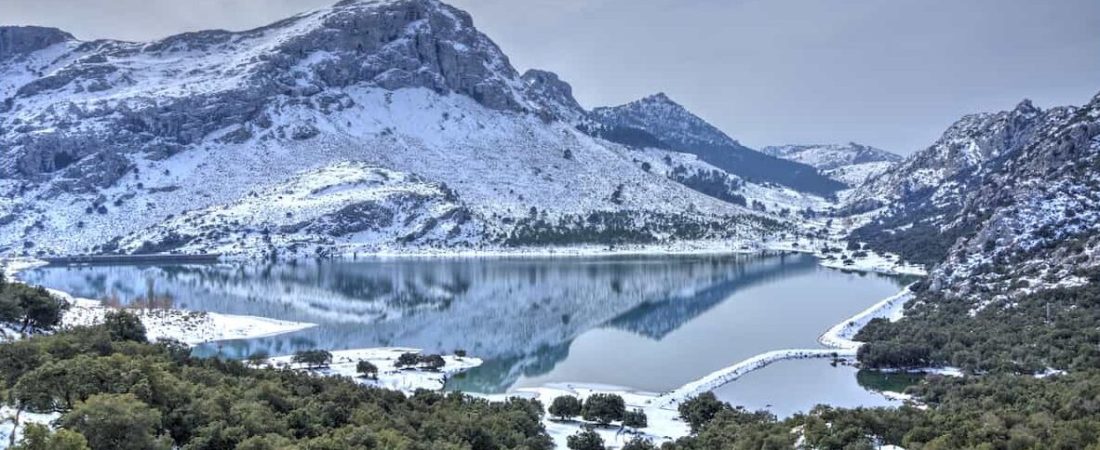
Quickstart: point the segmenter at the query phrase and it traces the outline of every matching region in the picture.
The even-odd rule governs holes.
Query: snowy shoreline
[[[311,323],[284,321],[255,316],[233,315],[177,309],[127,309],[139,317],[146,328],[148,340],[173,339],[190,346],[226,340],[262,338],[301,330],[317,326]],[[99,300],[80,298],[56,289],[46,289],[53,295],[66,301],[71,306],[62,316],[62,328],[93,325],[102,321],[105,314],[112,309]],[[0,261],[0,272],[9,280],[22,282],[17,275],[21,272],[45,265],[43,261],[27,259]],[[20,338],[8,330],[0,330],[3,337],[11,339]]]
[[[559,395],[573,395],[583,398],[596,393],[608,393],[622,396],[629,407],[643,410],[649,418],[649,428],[625,432],[612,428],[596,430],[613,449],[639,434],[658,443],[688,435],[688,426],[680,420],[676,405],[683,401],[736,380],[747,374],[781,361],[816,358],[853,359],[861,343],[852,339],[871,319],[882,317],[893,321],[900,318],[905,303],[912,297],[909,285],[901,291],[834,325],[819,336],[818,342],[827,348],[774,350],[753,356],[661,394],[636,391],[626,388],[579,383],[560,383],[534,388],[524,388],[505,394],[480,396],[493,400],[520,397],[538,399],[547,407]],[[809,246],[789,241],[779,241],[752,248],[709,247],[674,250],[667,247],[625,248],[610,251],[605,247],[575,247],[538,252],[488,252],[482,251],[425,253],[407,252],[357,255],[361,258],[395,259],[480,258],[527,258],[609,256],[759,254],[806,253],[817,256],[822,266],[835,269],[905,275],[923,275],[923,270],[876,255],[855,260],[852,264],[842,265],[840,261],[829,260]],[[415,388],[441,389],[449,375],[481,365],[480,359],[448,357],[447,365],[442,372],[404,371],[395,368],[392,363],[400,353],[417,350],[398,348],[373,348],[332,352],[335,360],[330,367],[313,371],[325,376],[348,376],[362,383],[407,392]],[[554,420],[548,416],[542,421],[560,449],[564,448],[567,437],[578,430],[582,423]],[[34,259],[0,262],[11,280],[19,272],[44,264]],[[379,380],[366,380],[356,376],[355,365],[360,360],[367,360],[379,367]],[[270,330],[264,335],[257,330],[229,338],[251,338],[308,328],[311,324],[281,323],[287,328]],[[226,316],[228,322],[239,324],[253,320],[271,320],[239,316]],[[190,344],[220,340],[203,336],[180,340]],[[269,359],[271,365],[289,365],[290,356]],[[74,299],[74,306],[83,302],[95,302],[89,308],[106,309],[93,300]],[[180,330],[168,330],[163,336],[179,339]],[[164,324],[153,322],[146,325],[150,330],[166,328]],[[50,290],[56,294],[70,298],[67,293]],[[242,260],[236,257],[227,257],[227,261]]]
[[[332,362],[325,368],[311,369],[293,362],[294,355],[269,358],[264,364],[276,367],[287,367],[297,370],[304,370],[326,376],[341,376],[351,378],[364,385],[400,391],[410,395],[418,389],[441,390],[451,376],[480,366],[482,362],[480,358],[451,355],[440,355],[445,363],[441,369],[434,371],[399,368],[396,363],[399,357],[405,353],[421,354],[419,349],[396,347],[382,347],[332,351]],[[377,376],[373,379],[362,378],[357,371],[358,361],[368,361],[377,368]]]
[[[628,409],[642,409],[649,421],[647,428],[624,433],[617,429],[595,428],[610,448],[618,448],[635,436],[641,436],[658,444],[688,435],[690,430],[679,417],[678,403],[735,381],[745,375],[778,362],[789,360],[819,358],[853,359],[862,343],[852,339],[872,318],[901,319],[904,306],[913,296],[908,285],[899,292],[838,323],[818,337],[818,343],[830,348],[774,350],[756,355],[711,373],[671,391],[661,394],[641,392],[627,388],[580,383],[557,383],[541,387],[519,389],[512,393],[486,397],[493,399],[501,399],[513,396],[537,399],[548,407],[557,396],[570,395],[583,399],[592,394],[613,394],[623,397]],[[554,420],[547,415],[543,422],[558,448],[566,448],[567,437],[581,429],[582,423],[569,421],[563,422]],[[885,397],[900,401],[909,400],[905,395],[891,395],[883,393]]]

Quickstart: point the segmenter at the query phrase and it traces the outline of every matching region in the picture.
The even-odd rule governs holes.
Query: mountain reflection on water
[[[747,290],[809,275],[811,292],[822,276],[847,286],[874,286],[865,298],[833,306],[815,300],[806,315],[819,316],[812,308],[836,309],[836,321],[897,289],[897,283],[885,277],[846,274],[821,268],[808,254],[769,256],[662,256],[581,258],[429,259],[374,259],[351,261],[323,261],[292,264],[232,263],[205,265],[148,265],[45,267],[24,274],[26,280],[89,298],[110,298],[124,304],[150,298],[169,298],[179,308],[316,323],[317,327],[273,337],[212,343],[196,348],[196,355],[243,358],[260,351],[279,356],[310,348],[343,349],[386,346],[416,347],[431,352],[450,352],[461,349],[486,361],[483,366],[450,381],[449,388],[480,392],[500,392],[529,383],[567,380],[555,378],[555,367],[562,366],[562,377],[591,376],[596,379],[567,381],[628,382],[639,388],[664,389],[733,362],[728,359],[783,343],[783,321],[764,330],[752,330],[751,324],[736,324],[738,318],[760,322],[794,305],[766,298],[742,302],[751,309],[726,312],[731,317],[713,317],[735,334],[747,326],[754,335],[724,335],[722,330],[701,330],[679,337],[677,330]],[[633,358],[667,358],[678,370],[618,377],[611,367],[602,367],[602,353],[614,353],[616,348],[652,354],[618,355]],[[665,348],[652,353],[647,348],[681,338],[686,346],[695,341],[729,342],[735,349],[710,355]],[[584,336],[584,360],[570,361],[575,339]],[[796,337],[798,343],[821,330],[815,329]],[[796,317],[789,326],[804,326]]]

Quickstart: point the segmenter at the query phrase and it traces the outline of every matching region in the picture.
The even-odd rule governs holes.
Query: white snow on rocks
[[[615,394],[623,398],[628,412],[639,408],[646,414],[648,426],[640,429],[624,428],[614,424],[607,427],[597,427],[593,428],[603,439],[607,447],[613,449],[619,448],[637,435],[658,444],[674,440],[689,433],[689,426],[679,418],[679,412],[674,408],[665,408],[654,402],[658,395],[654,393],[641,392],[619,387],[593,384],[567,383],[558,383],[536,388],[524,388],[510,394],[485,396],[492,400],[501,400],[513,396],[539,400],[547,408],[556,397],[570,395],[582,400],[595,393]],[[543,423],[558,448],[565,449],[568,436],[576,433],[587,423],[577,420],[560,421],[550,416],[548,411]]]
[[[0,449],[8,448],[8,444],[13,441],[11,433],[15,433],[15,437],[14,442],[18,442],[22,437],[25,426],[31,423],[49,426],[55,421],[61,417],[61,413],[49,413],[45,414],[26,412],[18,412],[14,407],[6,406],[0,406]]]
[[[421,353],[420,349],[400,348],[369,348],[331,352],[334,360],[327,368],[308,369],[304,365],[293,363],[293,356],[282,356],[268,359],[266,364],[278,367],[287,367],[327,376],[341,376],[351,378],[364,385],[396,390],[409,394],[419,389],[436,390],[442,389],[448,378],[456,374],[480,366],[483,362],[479,358],[450,355],[442,355],[445,365],[438,371],[402,368],[398,368],[394,365],[400,355],[406,353]],[[368,361],[378,368],[377,379],[364,378],[357,373],[356,366],[359,361]]]

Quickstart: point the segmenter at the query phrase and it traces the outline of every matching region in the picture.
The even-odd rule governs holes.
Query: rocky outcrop
[[[1088,282],[1085,272],[1088,268],[1100,266],[1100,94],[1081,108],[1057,108],[1047,112],[1026,141],[1018,142],[1018,148],[1004,155],[993,170],[984,174],[974,190],[964,197],[960,211],[947,226],[969,221],[974,223],[972,233],[964,234],[953,246],[945,262],[937,266],[932,275],[932,287],[952,295],[985,297],[1006,292],[1024,293],[1055,286]]]
[[[573,96],[572,86],[559,78],[557,74],[547,71],[532,69],[524,73],[522,77],[527,86],[527,94],[532,101],[541,107],[541,111],[549,119],[561,120],[573,124],[580,124],[584,122],[588,114]]]
[[[851,198],[858,199],[896,200],[930,188],[937,188],[955,179],[964,179],[978,173],[987,166],[997,164],[1000,157],[1018,150],[1033,138],[1036,128],[1045,121],[1046,114],[1027,100],[1023,100],[1011,111],[968,115],[951,125],[932,146],[913,155],[895,167],[861,186]]]
[[[905,258],[932,266],[929,287],[948,295],[987,301],[1006,293],[1020,294],[1054,286],[1084,282],[1081,271],[1100,264],[1100,163],[1100,95],[1083,107],[1063,107],[1042,111],[1025,100],[1011,111],[967,116],[951,126],[935,144],[863,186],[857,194],[890,203],[871,223],[854,232],[852,239],[865,242],[877,249],[899,253]]]
[[[5,26],[0,28],[0,60],[21,56],[64,42],[75,39],[72,35],[55,28],[31,26]]]
[[[278,105],[307,104],[327,112],[348,106],[349,98],[329,89],[364,85],[393,90],[417,87],[469,96],[488,108],[521,112],[529,109],[519,77],[499,48],[474,28],[467,13],[433,0],[406,0],[391,2],[342,2],[333,8],[292,18],[263,28],[239,33],[208,31],[182,34],[151,43],[99,41],[78,45],[56,63],[50,62],[40,68],[43,75],[23,83],[5,104],[10,113],[0,119],[0,147],[12,149],[0,158],[0,175],[38,182],[73,163],[104,152],[168,155],[202,141],[229,126],[239,127],[239,135],[263,134],[270,120],[264,113]],[[74,38],[56,29],[20,27],[0,30],[0,56],[29,53]],[[297,140],[316,136],[298,124],[284,133]],[[210,55],[205,58],[195,57],[196,51]]]

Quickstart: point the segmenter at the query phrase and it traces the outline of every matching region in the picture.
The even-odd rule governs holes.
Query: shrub
[[[690,427],[693,433],[697,433],[706,423],[710,421],[720,412],[729,408],[725,403],[719,401],[713,393],[709,392],[705,392],[680,404],[678,409],[681,417]]]
[[[395,363],[395,367],[402,368],[415,366],[419,363],[420,359],[419,355],[417,353],[407,352],[400,355]]]
[[[552,402],[549,408],[549,413],[553,416],[559,417],[560,420],[564,420],[581,415],[582,405],[580,400],[573,396],[568,395],[564,395],[555,398]]]
[[[323,350],[307,350],[298,352],[293,356],[292,360],[294,363],[305,364],[309,370],[310,369],[326,367],[331,363],[333,356],[330,352]]]
[[[613,394],[593,394],[584,401],[582,408],[582,416],[585,420],[592,421],[602,425],[607,425],[614,421],[622,420],[625,413],[625,402],[621,396]]]
[[[636,428],[646,428],[648,425],[647,415],[640,409],[634,409],[634,410],[625,412],[622,419],[624,427]]]
[[[373,364],[370,361],[362,360],[357,362],[356,369],[357,373],[362,377],[367,378],[371,378],[377,380],[378,368]]]
[[[629,441],[624,444],[621,450],[657,450],[658,448],[653,442],[640,436],[636,436]]]
[[[567,437],[567,447],[571,450],[605,450],[603,439],[596,433],[590,430],[586,430]]]
[[[147,340],[145,327],[138,316],[129,312],[121,310],[113,310],[106,313],[104,319],[104,326],[110,334],[113,340],[140,342],[146,342]]]
[[[264,350],[259,350],[254,352],[248,356],[247,361],[250,365],[257,366],[261,365],[268,360],[270,356],[268,352]]]

